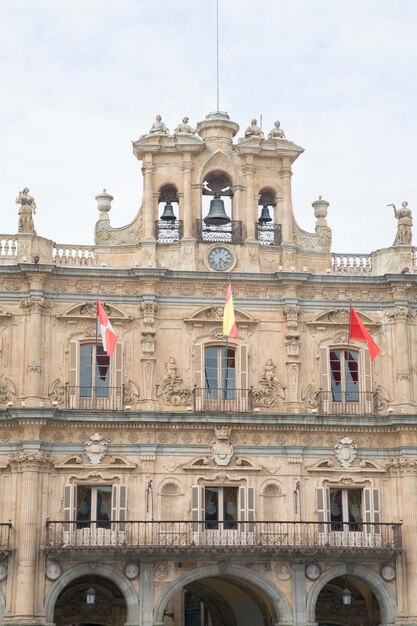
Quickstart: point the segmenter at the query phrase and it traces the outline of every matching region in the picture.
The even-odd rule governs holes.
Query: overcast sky
[[[131,222],[140,204],[142,187],[140,165],[132,153],[131,142],[148,130],[158,112],[172,131],[185,114],[194,125],[216,108],[216,0],[0,0],[0,234],[17,232],[17,192],[27,185],[38,206],[35,222],[37,233],[60,243],[92,243],[97,211],[94,196],[105,187],[115,198],[110,216],[112,227]],[[252,117],[262,118],[266,133],[278,118],[288,138],[306,149],[293,167],[293,198],[295,215],[302,229],[315,230],[312,203],[320,194],[330,202],[328,221],[333,231],[333,250],[339,252],[367,252],[393,244],[397,224],[388,204],[408,201],[417,222],[417,0],[257,0],[220,0],[220,107],[244,130]]]

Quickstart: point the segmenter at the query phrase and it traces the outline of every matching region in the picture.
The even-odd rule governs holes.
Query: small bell
[[[221,198],[219,194],[216,193],[210,203],[210,207],[208,215],[204,219],[204,223],[209,226],[221,226],[230,223],[230,219],[225,211],[224,202]]]
[[[258,220],[259,224],[265,224],[272,221],[272,219],[269,212],[269,208],[267,204],[264,204],[262,208],[261,214]]]
[[[165,205],[165,207],[160,219],[164,221],[175,221],[176,217],[174,213],[172,203],[168,201]]]

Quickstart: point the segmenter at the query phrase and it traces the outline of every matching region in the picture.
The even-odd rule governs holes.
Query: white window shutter
[[[255,522],[255,492],[253,487],[247,486],[247,497],[246,520],[248,522]],[[249,532],[254,532],[254,524],[249,523],[246,530]]]
[[[238,365],[240,369],[240,389],[244,390],[248,389],[248,378],[247,374],[248,370],[248,366],[247,359],[248,361],[247,352],[247,348],[245,344],[240,347],[240,356]],[[237,381],[239,380],[237,377]]]
[[[114,360],[114,384],[111,377],[110,381],[110,385],[115,387],[114,392],[118,402],[117,408],[121,409],[122,397],[123,371],[122,344],[119,340],[116,345],[114,355],[110,358]]]
[[[64,515],[64,520],[67,522],[72,522],[76,521],[76,504],[77,484],[66,484],[64,487],[64,499],[63,503]],[[75,530],[75,524],[64,524],[64,531],[68,531]]]
[[[318,531],[320,533],[324,533],[329,530],[328,525],[324,523],[330,521],[330,510],[329,493],[329,489],[320,487],[321,488],[316,488],[316,498],[317,502],[316,506],[317,516],[317,521],[319,522]]]
[[[202,370],[204,366],[203,363],[203,348],[202,344],[196,344],[194,347],[194,382],[196,387],[199,388],[204,387],[204,378],[202,375]]]
[[[193,532],[199,532],[200,528],[203,525],[196,523],[204,521],[204,485],[193,485],[192,488],[191,506],[192,520],[194,522],[193,527]]]
[[[381,535],[381,527],[378,525],[381,523],[380,494],[378,489],[365,488],[363,493],[364,507],[364,520],[366,524],[365,529],[367,534]]]
[[[126,521],[127,515],[127,485],[120,484],[116,484],[112,486],[112,521],[117,521],[122,522]],[[124,524],[117,524],[118,530],[124,530]]]
[[[69,408],[77,408],[77,399],[78,395],[76,389],[79,383],[79,343],[76,341],[70,341],[69,348],[69,393]]]

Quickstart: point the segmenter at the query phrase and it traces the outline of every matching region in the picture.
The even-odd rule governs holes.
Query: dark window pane
[[[91,513],[91,496],[92,498],[91,488],[79,485],[77,487],[77,510],[76,512],[77,528],[82,528],[90,525],[89,523],[92,517]]]
[[[343,531],[343,513],[342,490],[340,489],[336,489],[330,488],[330,511],[331,531]]]
[[[361,522],[363,521],[362,514],[362,490],[358,489],[349,489],[347,493],[348,497],[348,508],[349,530],[352,531],[362,531],[362,526]]]
[[[91,390],[93,382],[92,381],[92,366],[93,348],[92,344],[80,344],[80,397],[91,397],[92,390]]]
[[[340,351],[332,350],[330,353],[330,360],[331,382],[332,400],[339,403],[342,399],[342,383],[341,368]]]
[[[223,490],[223,511],[224,529],[237,529],[238,511],[238,489],[234,487],[224,487]]]
[[[97,505],[96,518],[98,527],[106,528],[110,528],[109,522],[111,518],[111,504],[112,486],[103,486],[101,487],[97,487]]]
[[[205,487],[205,520],[208,524],[206,522],[206,528],[213,529],[217,529],[218,527],[219,515],[218,505],[219,503],[219,488],[215,487]]]

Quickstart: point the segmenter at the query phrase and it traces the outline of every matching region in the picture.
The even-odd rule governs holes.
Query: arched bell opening
[[[78,626],[123,626],[127,620],[127,612],[125,599],[120,589],[110,579],[100,576],[85,575],[75,579],[62,590],[56,601],[54,609],[54,622],[56,626],[70,626],[74,624]]]
[[[258,218],[256,224],[257,240],[263,245],[279,245],[281,242],[281,230],[279,224],[276,223],[276,192],[272,189],[267,187],[260,190],[258,198]]]
[[[202,197],[202,217],[205,224],[212,227],[223,226],[231,222],[233,218],[233,211],[232,200],[233,196],[232,183],[228,175],[220,171],[215,171],[208,174],[203,182]]]
[[[315,612],[315,620],[318,626],[377,626],[381,624],[381,613],[378,601],[371,588],[357,577],[351,576],[340,576],[329,581],[322,589],[317,600]]]
[[[167,184],[161,187],[158,198],[158,218],[156,223],[157,227],[156,239],[160,243],[171,243],[179,240],[182,236],[182,222],[179,218],[179,206],[178,191],[174,185]]]

